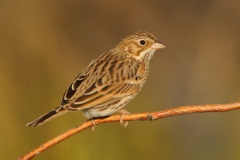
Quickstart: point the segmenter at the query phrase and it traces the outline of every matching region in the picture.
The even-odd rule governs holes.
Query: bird
[[[82,111],[84,116],[94,124],[94,119],[96,118],[107,117],[117,112],[121,113],[122,117],[120,123],[124,125],[122,120],[125,114],[129,114],[129,112],[122,108],[137,95],[142,88],[148,76],[149,70],[149,63],[155,52],[155,51],[166,47],[154,36],[154,35],[145,31],[139,31],[129,35],[124,38],[112,49],[102,54],[90,62],[75,79],[67,89],[63,95],[60,105],[31,122],[29,122],[26,126],[36,127],[45,123],[54,118],[69,112],[78,111]]]

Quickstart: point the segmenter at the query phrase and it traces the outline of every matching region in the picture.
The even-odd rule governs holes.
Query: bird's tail
[[[36,127],[41,125],[52,119],[57,117],[68,112],[66,109],[62,108],[62,106],[60,106],[56,108],[49,112],[44,114],[38,118],[33,121],[28,123],[26,126]]]

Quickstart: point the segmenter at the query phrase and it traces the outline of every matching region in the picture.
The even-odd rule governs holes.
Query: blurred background
[[[149,79],[141,92],[126,108],[132,113],[156,111],[186,105],[193,105],[219,103],[228,103],[240,101],[240,12],[239,8],[240,2],[236,0],[187,0],[181,1],[175,0],[129,1],[125,0],[119,1],[102,0],[98,1],[72,1],[60,0],[43,1],[37,0],[33,1],[1,0],[0,5],[0,91],[1,110],[0,123],[1,127],[0,138],[0,159],[15,159],[61,133],[87,120],[78,112],[65,115],[37,128],[24,127],[26,123],[36,118],[42,114],[59,105],[63,93],[72,81],[91,60],[100,54],[112,48],[125,36],[140,30],[147,31],[154,34],[167,48],[157,52],[151,62]],[[117,123],[98,125],[94,133],[90,128],[70,138],[39,155],[35,159],[43,159],[74,160],[81,159],[128,160],[137,159],[146,160],[151,159],[204,160],[240,160],[240,124],[240,111],[235,111],[224,113],[211,113],[184,115],[150,122],[130,122],[126,129]]]

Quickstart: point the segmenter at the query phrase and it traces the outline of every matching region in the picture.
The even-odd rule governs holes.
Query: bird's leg
[[[93,126],[92,127],[93,132],[94,131],[96,127],[96,125],[94,121],[96,119],[101,119],[109,117],[110,116],[105,116],[101,117],[93,117],[88,120],[91,120]]]
[[[92,118],[88,120],[91,120],[93,127],[92,125],[92,129],[94,132],[96,125],[94,121],[94,118]]]
[[[121,109],[117,112],[121,113],[121,115],[120,124],[125,127],[127,127],[128,123],[128,121],[125,122],[123,121],[125,113],[126,114],[130,114],[130,112],[128,112],[128,111],[124,109]]]

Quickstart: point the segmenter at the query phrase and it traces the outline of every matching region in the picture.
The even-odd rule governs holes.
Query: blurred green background
[[[239,8],[240,2],[236,0],[188,0],[180,1],[176,0],[130,1],[112,1],[108,0],[96,1],[75,1],[57,0],[43,1],[37,0],[33,1],[1,0],[0,5],[0,83],[1,110],[0,123],[1,127],[0,136],[0,159],[15,159],[46,141],[79,124],[86,121],[81,112],[71,113],[58,118],[38,128],[25,127],[26,123],[36,118],[42,114],[59,105],[63,93],[72,81],[91,60],[100,54],[114,47],[123,37],[136,31],[143,30],[153,33],[167,48],[157,52],[151,62],[149,79],[141,92],[126,108],[133,113],[155,111],[185,105],[209,104],[214,103],[227,103],[240,101],[240,12]],[[79,159],[128,160],[137,159],[146,160],[150,159],[205,160],[240,160],[240,122],[240,110],[226,113],[210,113],[185,115],[149,122],[130,122],[128,127],[124,128],[118,123],[99,125],[93,133],[90,129],[74,136],[39,155],[35,159],[42,159],[75,160]]]

